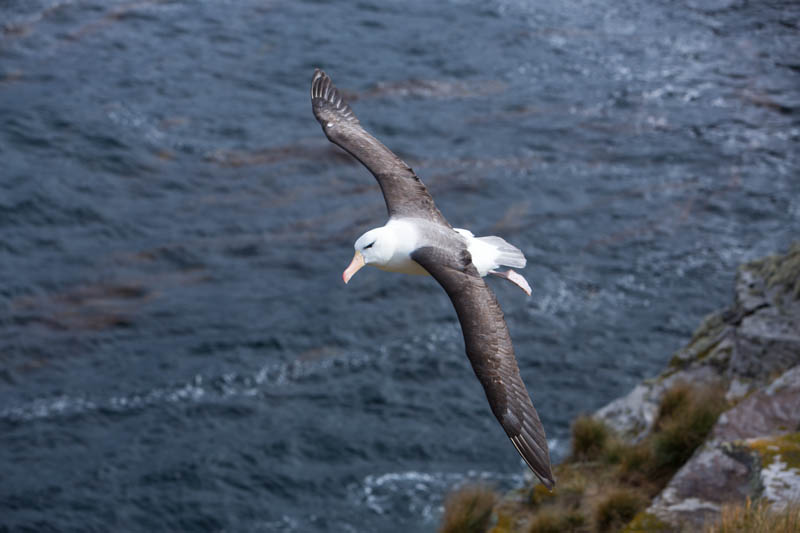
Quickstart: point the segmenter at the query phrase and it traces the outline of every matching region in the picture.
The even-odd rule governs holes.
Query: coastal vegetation
[[[487,531],[492,515],[493,508],[499,498],[490,487],[479,485],[469,485],[449,495],[445,502],[445,512],[442,525],[439,533],[483,533]]]
[[[704,533],[795,533],[800,531],[800,504],[786,506],[783,510],[775,510],[763,501],[754,502],[748,499],[744,504],[724,506],[719,520],[705,528]]]
[[[467,487],[450,495],[445,504],[445,524],[439,531],[446,533],[460,531],[502,533],[598,532],[605,533],[620,531],[636,517],[705,439],[726,405],[723,388],[695,387],[682,382],[672,387],[663,397],[653,431],[641,442],[629,443],[621,439],[601,420],[588,416],[578,417],[572,424],[572,449],[568,459],[556,467],[557,486],[551,493],[541,483],[517,492],[513,500],[502,500],[485,487]],[[489,530],[489,519],[495,504],[496,524]]]

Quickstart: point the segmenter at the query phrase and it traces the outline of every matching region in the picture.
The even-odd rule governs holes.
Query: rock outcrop
[[[741,265],[736,278],[734,303],[730,308],[707,317],[687,345],[673,356],[666,370],[657,377],[644,381],[623,397],[600,409],[594,416],[577,418],[572,424],[572,454],[554,469],[558,482],[553,492],[538,484],[515,490],[496,500],[489,521],[491,533],[617,531],[630,532],[655,531],[679,533],[702,531],[709,523],[718,523],[724,506],[728,517],[738,509],[763,509],[767,516],[797,516],[800,508],[800,242],[786,253]],[[472,506],[473,494],[467,490],[461,498]]]
[[[632,443],[641,441],[652,429],[662,395],[677,383],[685,382],[694,385],[725,386],[726,398],[733,406],[721,415],[706,442],[674,476],[637,521],[641,523],[659,523],[668,531],[671,527],[699,527],[718,514],[722,505],[762,497],[779,510],[789,502],[800,500],[800,244],[795,244],[787,254],[770,257],[743,265],[737,275],[735,301],[731,308],[707,317],[688,344],[674,355],[667,370],[656,378],[643,382],[627,395],[603,407],[596,415]]]

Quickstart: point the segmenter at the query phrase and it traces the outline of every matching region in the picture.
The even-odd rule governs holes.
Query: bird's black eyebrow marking
[[[365,246],[364,249],[367,249],[372,247],[375,243],[375,241],[373,241],[373,242]]]

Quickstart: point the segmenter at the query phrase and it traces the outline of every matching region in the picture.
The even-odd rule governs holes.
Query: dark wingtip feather
[[[358,124],[358,120],[349,105],[346,103],[328,75],[317,67],[312,78],[311,91],[312,108],[316,118],[324,127],[330,122],[341,121],[345,121]]]
[[[511,438],[512,443],[522,457],[524,461],[530,469],[550,491],[555,485],[555,480],[551,470],[549,458],[547,452],[543,458],[541,451],[537,452],[531,444],[531,440],[523,434]]]

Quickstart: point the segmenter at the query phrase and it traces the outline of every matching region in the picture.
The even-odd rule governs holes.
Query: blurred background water
[[[525,469],[491,413],[466,359],[455,312],[435,281],[365,269],[345,288],[340,277],[360,233],[385,221],[385,207],[372,176],[326,141],[310,110],[309,86],[314,67],[323,67],[346,93],[363,124],[416,169],[453,225],[504,237],[526,251],[531,299],[510,285],[490,280],[506,313],[522,372],[546,427],[555,459],[565,454],[571,417],[593,410],[659,370],[705,314],[729,303],[736,264],[784,248],[800,234],[800,3],[729,0],[548,2],[512,0],[425,2],[4,0],[0,4],[0,529],[4,531],[193,531],[402,532],[435,530],[443,493],[462,482],[484,480],[505,489],[522,484]]]

